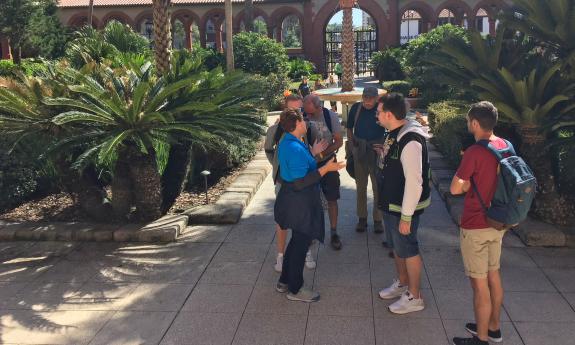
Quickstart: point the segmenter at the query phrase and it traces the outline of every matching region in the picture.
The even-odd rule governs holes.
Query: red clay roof
[[[151,5],[153,0],[94,0],[94,6],[102,7],[123,6]],[[89,0],[60,0],[58,6],[61,7],[88,7],[89,3]],[[216,4],[224,3],[224,0],[172,0],[172,4],[176,5],[179,4]],[[243,2],[246,0],[231,0],[234,2]],[[254,2],[264,2],[267,0],[254,0]]]

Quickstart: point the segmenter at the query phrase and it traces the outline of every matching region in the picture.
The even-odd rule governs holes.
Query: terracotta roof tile
[[[107,6],[105,7],[120,6],[124,6],[151,5],[153,0],[94,0],[94,6],[100,7]],[[172,4],[176,5],[179,4],[217,4],[224,3],[224,0],[172,0]],[[89,3],[89,0],[60,0],[58,6],[61,7],[87,7]],[[231,0],[236,3],[239,2],[243,2],[246,0]],[[267,0],[254,0],[254,2],[264,2]]]

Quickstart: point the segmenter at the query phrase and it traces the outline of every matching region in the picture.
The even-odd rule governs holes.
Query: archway
[[[402,15],[400,27],[400,44],[404,44],[417,37],[423,32],[423,19],[421,15],[418,11],[414,10],[406,10]]]
[[[359,8],[353,8],[352,12],[355,43],[355,73],[359,75],[367,73],[372,73],[369,63],[372,54],[378,50],[377,31],[377,26],[373,17],[367,12]],[[330,74],[335,73],[336,64],[341,64],[343,11],[339,10],[332,15],[329,19],[325,27],[324,32],[325,41],[324,50],[325,61],[324,66],[326,72]]]
[[[457,25],[455,14],[451,10],[446,8],[447,9],[444,9],[439,13],[437,22],[437,26],[439,26],[447,24]]]
[[[281,23],[281,36],[279,39],[286,48],[302,48],[302,34],[300,18],[295,15],[287,15]],[[273,37],[277,39],[277,37]],[[276,33],[277,31],[273,32]]]
[[[154,41],[154,37],[153,18],[151,12],[147,12],[140,14],[136,20],[136,26],[135,30],[143,36],[147,38],[151,43]]]
[[[268,34],[268,26],[264,17],[260,15],[255,18],[254,17],[253,26],[253,32],[254,32],[267,36]],[[240,31],[246,31],[245,28],[245,21],[242,19],[239,27]]]

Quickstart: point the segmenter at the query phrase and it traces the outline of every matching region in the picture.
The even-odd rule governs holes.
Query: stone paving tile
[[[263,262],[267,254],[269,244],[254,244],[232,243],[224,243],[220,248],[214,257],[212,263],[230,262]]]
[[[153,283],[142,283],[135,288],[131,293],[131,298],[135,301],[125,307],[124,310],[135,311],[178,311],[192,290],[193,285],[189,284],[154,283]]]
[[[369,266],[366,262],[365,264],[327,264],[319,265],[316,269],[316,275],[314,285],[315,288],[320,288],[328,286],[349,287],[370,287],[370,275]]]
[[[119,310],[127,308],[131,305],[137,304],[137,296],[132,295],[133,291],[140,285],[136,283],[100,282],[88,282],[83,285],[70,296],[64,298],[58,306],[58,310],[70,310],[74,311],[79,310],[91,311],[112,310]]]
[[[501,269],[501,274],[503,286],[505,292],[519,291],[538,292],[556,292],[556,289],[547,278],[541,269],[537,268],[519,267],[518,266],[512,267],[508,266]]]
[[[238,243],[251,244],[265,244],[269,245],[272,241],[274,237],[275,233],[275,226],[270,226],[270,224],[242,224],[240,225],[235,225],[232,229],[225,241],[226,242]]]
[[[251,285],[215,285],[201,284],[196,287],[183,307],[183,311],[202,313],[205,312],[230,313],[239,313],[243,312],[245,308],[253,288]]]
[[[158,344],[162,338],[163,335],[177,314],[173,312],[129,311],[131,312],[117,312],[96,335],[90,342],[89,345],[131,345]]]
[[[371,272],[371,283],[374,289],[380,290],[391,285],[398,275],[395,267],[393,259],[389,258],[387,262],[378,262],[370,264]],[[425,268],[424,266],[421,276],[421,287],[425,289],[431,289],[430,285]]]
[[[575,251],[571,248],[526,248],[526,251],[537,264],[539,267],[546,268],[575,268]]]
[[[575,268],[544,268],[543,271],[556,288],[561,292],[575,293]]]
[[[256,286],[253,291],[245,311],[246,313],[263,314],[297,315],[307,315],[309,309],[309,305],[304,303],[299,303],[287,300],[285,293],[279,293],[275,290],[275,286],[271,285],[269,286]],[[322,289],[321,293],[322,303],[324,300],[324,292]]]
[[[558,293],[551,293],[511,292],[507,292],[504,298],[504,305],[513,321],[556,322],[575,322],[575,312],[563,296]]]
[[[343,316],[370,317],[373,315],[372,299],[370,288],[350,287],[323,287],[317,290],[321,296],[321,300],[316,303],[312,303],[309,310],[310,315]]]
[[[563,295],[567,300],[570,304],[573,309],[575,310],[575,293],[564,293]]]
[[[391,319],[375,319],[375,328],[376,344],[381,345],[442,345],[453,344],[448,341],[442,323],[440,319],[419,319],[409,318],[405,315]]]
[[[221,262],[217,263],[211,263],[204,272],[200,281],[201,284],[230,284],[253,285],[256,281],[262,265],[260,262]]]
[[[466,275],[462,264],[459,266],[439,266],[429,265],[424,261],[425,266],[432,289],[448,289],[465,290],[470,289],[471,286],[468,278]]]
[[[575,323],[571,322],[570,323],[560,322],[515,322],[515,325],[525,344],[526,345],[547,345],[572,344],[575,337]]]
[[[396,299],[388,300],[384,300],[380,298],[378,293],[379,289],[373,289],[373,309],[375,318],[392,319],[402,318],[417,319],[436,319],[440,318],[439,312],[435,300],[435,298],[432,291],[428,289],[422,289],[421,293],[423,297],[425,305],[425,309],[422,311],[400,316],[392,313],[388,310],[388,306],[398,300]]]
[[[532,268],[537,267],[536,263],[533,261],[526,248],[503,248],[501,256],[501,267],[528,267]]]
[[[249,314],[243,316],[240,324],[232,344],[237,345],[250,345],[299,344],[303,344],[306,328],[306,315],[300,315]]]
[[[20,291],[15,294],[11,297],[0,302],[1,309],[32,309],[36,311],[54,311],[59,309],[65,302],[67,298],[73,297],[82,286],[82,283],[54,283],[35,281],[28,284]]]
[[[360,264],[369,262],[368,249],[367,245],[346,245],[344,249],[337,251],[334,250],[330,247],[322,247],[319,251],[318,260],[318,264]]]
[[[215,225],[199,225],[195,226],[190,226],[184,229],[183,235],[180,237],[178,237],[178,241],[192,242],[203,243],[219,243],[223,242],[228,235],[231,230],[232,226],[230,225],[225,225],[219,226]]]
[[[160,345],[203,345],[207,344],[214,345],[227,345],[231,344],[233,338],[241,318],[241,313],[232,314],[222,313],[202,313],[180,312],[161,342]]]
[[[463,264],[462,259],[461,252],[459,247],[441,247],[421,246],[421,254],[426,265],[431,266],[456,266],[461,267]]]
[[[327,344],[334,345],[342,345],[355,344],[353,345],[375,344],[374,325],[372,317],[331,316],[319,315],[309,315],[308,324],[305,336],[305,345]]]
[[[444,226],[427,224],[427,222],[424,223],[423,223],[418,230],[418,238],[420,245],[425,246],[440,246],[459,247],[460,243],[459,236],[459,231],[453,224]]]
[[[473,293],[470,286],[466,289],[460,290],[449,290],[433,289],[438,309],[442,319],[470,320],[474,320],[473,301]],[[509,317],[503,307],[501,314],[501,321],[510,321]],[[506,307],[507,295],[504,300],[504,307]]]
[[[109,319],[113,316],[114,312],[104,311],[74,311],[40,312],[28,310],[17,310],[13,311],[2,311],[0,315],[0,329],[2,329],[0,336],[0,343],[35,344],[67,344],[74,345],[87,344]]]
[[[465,329],[465,324],[468,322],[473,322],[473,320],[443,320],[443,322],[449,341],[454,337],[470,337],[470,335]],[[501,322],[501,328],[503,339],[502,345],[524,345],[522,340],[514,326],[512,322]]]

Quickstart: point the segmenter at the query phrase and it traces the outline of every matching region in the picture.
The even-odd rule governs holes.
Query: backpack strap
[[[471,185],[475,194],[476,194],[481,205],[485,213],[489,212],[488,211],[488,209],[480,194],[476,185],[474,181],[473,177],[471,177],[470,180]]]
[[[333,133],[332,126],[330,110],[324,107],[323,106],[323,110],[324,120],[330,132]]]
[[[505,158],[510,156],[514,156],[517,154],[516,153],[513,146],[508,140],[504,139],[501,139],[506,143],[507,147],[503,149],[498,149],[493,146],[490,141],[486,139],[478,140],[475,144],[481,146],[487,149],[495,156],[499,163],[500,162]]]

